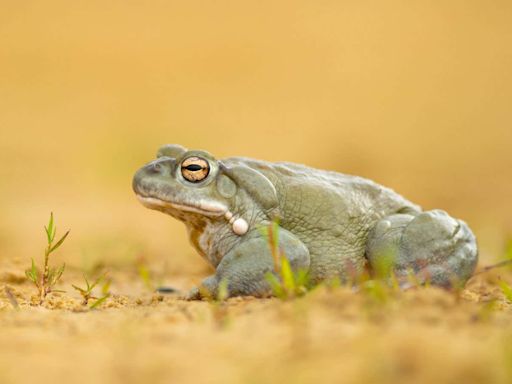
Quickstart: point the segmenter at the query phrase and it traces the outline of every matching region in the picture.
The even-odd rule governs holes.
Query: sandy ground
[[[512,308],[497,285],[498,272],[494,271],[474,278],[459,295],[434,288],[413,289],[406,292],[390,292],[380,301],[370,294],[349,289],[320,287],[301,299],[285,302],[275,299],[233,298],[224,303],[182,301],[175,295],[162,296],[149,291],[135,270],[118,271],[110,275],[112,296],[98,309],[91,310],[81,304],[80,297],[69,285],[82,283],[79,271],[68,270],[59,286],[68,292],[51,294],[41,307],[33,304],[34,288],[24,278],[21,264],[2,265],[0,300],[0,383],[183,383],[190,382],[213,383],[306,383],[310,382],[379,383],[413,382],[418,383],[508,383],[512,378]],[[190,286],[193,280],[170,276],[178,289]],[[6,295],[6,287],[11,291],[19,308]]]

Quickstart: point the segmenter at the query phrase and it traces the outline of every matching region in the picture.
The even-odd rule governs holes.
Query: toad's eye
[[[208,176],[210,169],[208,162],[204,159],[197,157],[190,157],[181,162],[181,171],[182,175],[187,181],[195,183],[204,180]]]
[[[184,168],[189,171],[198,171],[204,169],[198,164],[191,164],[185,167]]]

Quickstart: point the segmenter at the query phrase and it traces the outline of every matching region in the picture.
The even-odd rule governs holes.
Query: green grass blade
[[[90,309],[95,309],[105,302],[109,295],[106,295],[96,300],[90,307]]]
[[[25,272],[25,276],[26,276],[28,280],[33,281],[31,282],[36,283],[36,279],[32,274],[30,270],[26,270]]]
[[[70,231],[67,231],[63,237],[50,249],[50,253],[53,252],[60,247],[67,237],[69,235]]]
[[[85,277],[85,273],[84,276],[83,276],[86,283],[86,288],[89,293],[92,289],[92,287],[91,287],[89,282],[86,276]]]
[[[33,278],[31,274],[31,271],[27,269],[26,271],[25,269],[25,275],[28,280],[33,281]]]
[[[54,268],[50,269],[48,278],[49,284],[50,287],[54,286],[60,279],[65,269],[65,264],[62,265],[62,266],[58,268]]]
[[[224,278],[225,279],[222,279],[218,287],[217,297],[217,301],[221,302],[226,300],[229,296],[228,284],[228,280]]]
[[[98,278],[91,284],[87,281],[88,290],[91,291],[99,284],[102,279],[101,275],[99,278]]]
[[[297,288],[306,287],[308,286],[309,280],[309,275],[307,270],[305,269],[299,269],[295,275],[295,281]]]
[[[50,232],[47,226],[44,226],[45,231],[47,236],[47,240],[48,244],[51,244],[52,241]]]
[[[47,234],[48,238],[48,242],[49,244],[53,242],[54,238],[55,238],[56,230],[54,223],[54,219],[53,212],[51,212],[49,222],[47,227],[45,227]]]
[[[106,280],[104,284],[103,285],[101,290],[103,295],[105,296],[109,294],[110,287],[111,283],[111,280]]]
[[[138,267],[138,272],[139,276],[145,285],[148,289],[153,290],[153,285],[152,280],[151,273],[147,267],[146,266],[146,265],[141,263]]]
[[[279,298],[284,298],[285,296],[285,292],[278,278],[273,274],[269,272],[265,275],[266,282],[267,281],[268,282],[271,288],[274,295],[275,296]]]
[[[33,277],[36,278],[37,276],[37,267],[36,267],[34,259],[32,257],[31,262],[31,269],[30,271]]]
[[[66,265],[64,262],[61,267],[58,270],[57,276],[57,280],[59,280],[61,277],[65,269]]]
[[[281,275],[284,288],[289,294],[293,294],[295,292],[296,288],[295,280],[293,272],[290,265],[289,261],[286,257],[282,256],[281,257]]]
[[[72,287],[76,290],[80,292],[81,295],[82,293],[82,295],[87,293],[87,291],[82,288],[77,286],[73,284],[72,283]]]
[[[35,265],[34,259],[32,257],[31,262],[32,260],[31,268],[26,270],[25,273],[26,277],[31,281],[37,286],[39,286],[38,279],[38,274],[37,269]]]

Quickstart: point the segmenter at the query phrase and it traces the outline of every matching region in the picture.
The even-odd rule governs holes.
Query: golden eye
[[[208,176],[210,169],[208,162],[204,159],[197,157],[190,157],[181,162],[181,171],[182,175],[187,181],[192,182],[199,182],[203,180]]]

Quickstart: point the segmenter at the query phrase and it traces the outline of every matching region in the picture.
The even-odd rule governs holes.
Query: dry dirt
[[[0,383],[185,383],[189,382],[208,383],[307,383],[311,382],[378,383],[508,383],[512,378],[512,308],[496,284],[499,272],[495,271],[474,278],[459,295],[430,287],[390,293],[382,300],[376,300],[372,295],[342,287],[334,288],[320,287],[301,299],[284,302],[277,299],[233,298],[224,303],[182,301],[175,295],[152,294],[133,268],[110,273],[112,295],[98,310],[85,308],[69,284],[82,284],[79,270],[68,270],[59,286],[68,292],[51,294],[42,306],[33,305],[34,288],[23,277],[23,265],[13,262],[2,265],[0,303]],[[176,287],[181,289],[191,286],[193,279],[169,276]],[[16,299],[8,299],[6,286]]]

